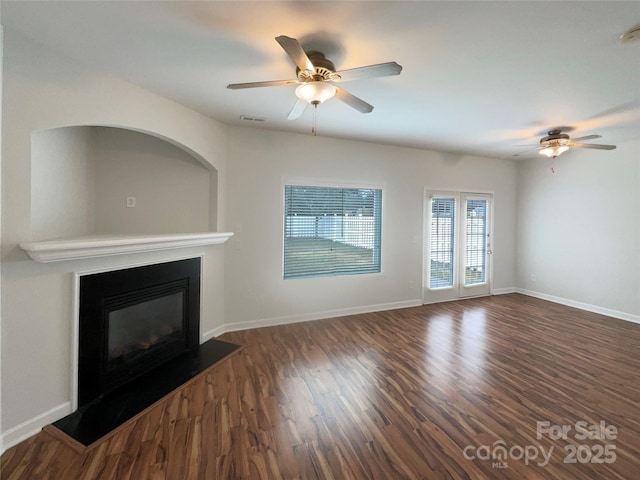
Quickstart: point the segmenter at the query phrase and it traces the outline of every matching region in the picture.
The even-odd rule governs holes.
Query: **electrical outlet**
[[[126,199],[126,204],[127,208],[134,208],[136,205],[136,197],[134,196],[127,196]]]
[[[536,282],[537,281],[537,277],[536,274],[531,274],[531,280],[532,282]]]

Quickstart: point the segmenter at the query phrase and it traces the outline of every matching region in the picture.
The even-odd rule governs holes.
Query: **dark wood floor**
[[[162,400],[140,418],[85,452],[78,452],[43,431],[2,455],[2,479],[169,479],[467,479],[634,479],[640,470],[640,326],[517,294],[513,294],[224,334],[221,339],[246,346],[193,383]],[[552,439],[546,432],[537,438],[537,421],[570,428],[565,438]],[[586,427],[594,435],[609,434],[609,438],[581,439]],[[508,452],[504,460],[490,458],[502,445]],[[606,433],[590,425],[608,426]],[[545,465],[541,448],[550,458]]]

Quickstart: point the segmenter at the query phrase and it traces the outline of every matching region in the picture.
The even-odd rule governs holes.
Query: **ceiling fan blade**
[[[402,70],[402,66],[395,62],[389,62],[380,64],[372,65],[350,69],[339,71],[335,73],[341,77],[335,81],[348,81],[394,75],[399,75]]]
[[[587,148],[593,149],[610,150],[616,149],[616,146],[612,145],[592,144],[575,143],[571,142],[569,145],[570,147]]]
[[[578,141],[590,140],[595,139],[602,138],[602,136],[600,135],[586,135],[588,136],[584,136],[575,138],[572,139],[573,142]]]
[[[287,119],[292,120],[298,119],[302,115],[309,104],[306,100],[302,99],[298,99],[289,113]]]
[[[296,39],[282,35],[274,38],[281,46],[293,61],[296,66],[302,71],[307,70],[315,73],[315,68],[300,44]]]
[[[335,98],[336,98],[362,113],[370,113],[374,108],[373,106],[353,95],[343,89],[336,87],[336,91]]]
[[[252,82],[244,83],[239,83],[226,85],[228,89],[240,89],[262,87],[275,86],[292,85],[300,83],[298,80],[279,80],[275,81]]]

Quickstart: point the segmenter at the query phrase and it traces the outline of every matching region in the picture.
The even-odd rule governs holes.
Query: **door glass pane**
[[[465,285],[469,285],[485,283],[486,279],[486,245],[487,223],[487,200],[473,200],[469,199],[466,203],[465,246]]]
[[[430,235],[430,279],[429,284],[430,288],[453,287],[454,248],[455,204],[455,198],[432,198],[431,222]]]

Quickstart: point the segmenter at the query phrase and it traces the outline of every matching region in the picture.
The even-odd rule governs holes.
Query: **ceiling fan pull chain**
[[[316,133],[316,128],[317,118],[316,120],[317,112],[317,103],[313,103],[313,113],[312,128],[312,132],[313,136],[317,136]]]

